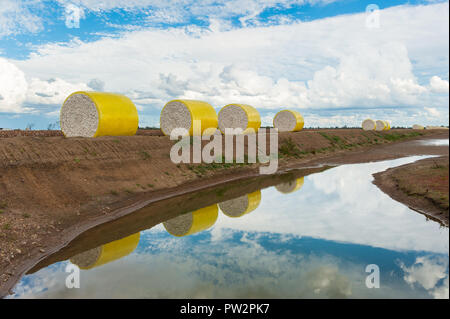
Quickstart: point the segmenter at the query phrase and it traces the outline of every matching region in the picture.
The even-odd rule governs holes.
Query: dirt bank
[[[93,227],[126,215],[164,199],[235,181],[242,181],[259,175],[258,164],[173,164],[168,156],[174,142],[154,131],[142,132],[136,137],[105,137],[93,139],[35,136],[0,138],[0,276],[0,295],[4,295],[15,283],[22,274],[41,260],[56,252],[73,240],[76,236]],[[363,162],[388,159],[417,154],[441,154],[443,147],[423,146],[405,140],[433,138],[448,138],[448,132],[434,131],[395,130],[384,132],[364,132],[358,129],[338,129],[334,130],[310,130],[294,133],[283,133],[279,135],[279,174],[290,168],[298,168],[327,163],[337,164]]]
[[[443,225],[448,227],[449,211],[449,156],[445,156],[437,158],[431,158],[389,169],[383,172],[374,174],[374,184],[394,199],[421,213],[434,220],[438,221]]]

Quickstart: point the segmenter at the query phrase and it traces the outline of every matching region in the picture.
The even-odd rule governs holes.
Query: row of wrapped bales
[[[423,125],[418,124],[414,124],[412,127],[412,129],[417,130],[423,130],[425,129],[430,130],[441,129],[445,130],[449,129],[447,127],[437,126],[428,126],[424,127]]]
[[[79,91],[71,94],[64,102],[60,112],[60,124],[63,134],[68,137],[130,136],[135,135],[138,128],[139,120],[137,108],[129,98],[123,95],[103,92]],[[169,135],[176,128],[184,128],[191,135],[207,135],[214,134],[218,129],[224,134],[226,129],[239,129],[245,134],[259,131],[261,124],[261,118],[259,112],[252,106],[245,104],[229,104],[223,107],[218,114],[210,104],[202,101],[192,100],[174,100],[167,103],[162,109],[160,119],[160,127],[164,135]],[[304,126],[304,119],[299,112],[292,110],[282,110],[276,114],[273,120],[273,127],[282,132],[293,132],[302,130]],[[364,131],[374,130],[378,131],[391,130],[389,121],[366,119],[361,123]],[[194,121],[200,122],[201,128],[198,132],[194,132]],[[426,129],[448,129],[440,126],[427,126]],[[413,129],[425,129],[422,125],[414,124]]]
[[[189,135],[196,135],[200,134],[205,135],[213,134],[218,129],[222,134],[226,134],[226,129],[240,129],[243,134],[257,133],[261,125],[261,117],[257,109],[252,106],[245,104],[229,104],[221,108],[217,116],[212,105],[205,102],[192,100],[175,100],[167,103],[162,110],[160,120],[160,126],[163,134],[169,135],[174,128],[185,128],[189,133]],[[296,111],[288,110],[283,110],[276,114],[274,118],[274,127],[281,131],[299,131],[303,129],[304,123],[302,115]],[[201,129],[194,133],[194,120],[201,124]]]
[[[170,135],[173,129],[178,128],[183,128],[187,130],[190,135],[205,135],[214,134],[218,129],[224,134],[226,128],[235,129],[241,129],[243,133],[257,132],[261,124],[261,119],[259,113],[254,107],[244,104],[230,104],[223,107],[220,111],[218,115],[211,104],[202,101],[190,100],[174,100],[169,102],[163,107],[160,118],[160,127],[164,135]],[[194,121],[201,125],[201,130],[195,131]]]
[[[123,95],[103,92],[78,91],[70,95],[63,103],[60,113],[60,123],[63,134],[68,137],[128,136],[135,135],[138,128],[139,120],[137,108],[129,98]],[[164,135],[170,135],[174,128],[183,128],[191,135],[207,135],[214,134],[218,129],[224,134],[226,129],[241,129],[243,134],[256,133],[261,125],[261,117],[256,108],[246,104],[228,104],[221,109],[218,114],[209,103],[195,100],[172,100],[163,107],[160,117],[160,128]],[[276,114],[273,121],[274,127],[281,131],[300,131],[304,125],[304,120],[300,113],[290,110],[284,110]],[[194,132],[196,120],[200,124],[198,132]]]
[[[390,130],[390,124],[388,121],[382,120],[376,120],[376,121],[369,118],[370,119],[365,119],[362,123],[362,129],[366,131],[376,130],[377,131],[381,131]]]

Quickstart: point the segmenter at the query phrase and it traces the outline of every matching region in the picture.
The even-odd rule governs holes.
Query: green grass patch
[[[279,152],[282,156],[293,157],[299,157],[302,153],[297,146],[290,137],[289,138],[283,139],[280,144],[279,148]]]
[[[386,140],[391,141],[395,141],[407,138],[415,137],[424,135],[422,134],[424,133],[417,132],[401,133],[393,132],[395,133],[379,134],[378,135],[378,136]]]

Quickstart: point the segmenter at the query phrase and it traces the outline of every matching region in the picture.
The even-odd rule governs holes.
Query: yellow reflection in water
[[[137,233],[126,237],[84,252],[77,255],[71,258],[70,261],[81,269],[89,269],[100,266],[119,259],[124,257],[128,255],[134,251],[138,245],[140,238],[140,233]]]
[[[215,204],[210,206],[188,213],[178,216],[163,223],[163,225],[167,231],[169,233],[174,236],[179,237],[190,235],[207,229],[214,225],[218,217],[218,208],[217,204]]]
[[[292,180],[288,182],[277,185],[274,187],[281,193],[286,194],[294,192],[298,190],[303,186],[304,182],[304,177],[301,177],[294,180]]]
[[[253,211],[258,207],[261,201],[261,191],[259,190],[252,193],[248,194],[226,201],[219,203],[220,210],[227,216],[233,218],[240,217]]]

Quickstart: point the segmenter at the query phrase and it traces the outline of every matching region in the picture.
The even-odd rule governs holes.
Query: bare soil
[[[375,179],[373,183],[388,194],[394,199],[423,214],[430,218],[439,222],[448,228],[449,210],[449,156],[442,156],[444,157],[426,159],[397,167],[391,168],[383,172],[374,174]]]
[[[43,132],[59,132],[55,131],[40,131],[32,136],[13,135],[0,139],[0,296],[5,295],[25,272],[41,261],[64,247],[80,234],[94,227],[117,219],[147,206],[173,197],[227,184],[234,181],[243,181],[259,176],[259,166],[265,164],[173,164],[169,156],[174,141],[160,134],[159,130],[140,130],[138,135],[133,137],[67,138],[60,136],[46,136]],[[380,132],[365,132],[359,129],[323,129],[279,134],[279,151],[280,157],[278,174],[282,174],[293,168],[302,168],[326,164],[341,164],[385,160],[411,155],[426,154],[448,155],[448,148],[420,145],[410,140],[432,138],[448,138],[448,131],[418,131],[403,129]]]

